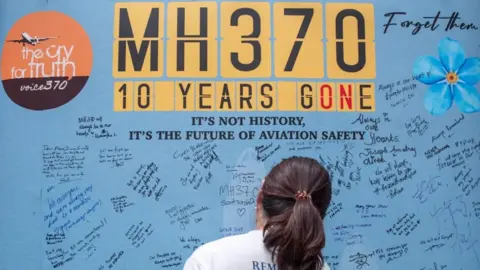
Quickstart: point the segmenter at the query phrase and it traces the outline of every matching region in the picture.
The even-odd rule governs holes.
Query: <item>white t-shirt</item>
[[[271,254],[265,247],[263,241],[263,232],[260,230],[254,230],[244,234],[226,237],[203,245],[194,251],[194,252],[187,260],[184,266],[184,270],[278,270],[276,264],[271,261]],[[322,270],[330,270],[325,262]]]

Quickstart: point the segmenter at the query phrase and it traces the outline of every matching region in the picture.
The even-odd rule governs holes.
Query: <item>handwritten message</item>
[[[191,252],[192,252],[205,243],[203,242],[205,241],[199,240],[201,239],[195,236],[190,236],[188,237],[180,237],[179,240],[183,248],[184,249],[188,250]]]
[[[394,223],[392,227],[387,230],[387,233],[394,235],[405,236],[407,236],[415,230],[420,224],[420,220],[416,217],[415,213],[407,213],[397,219],[396,223]]]
[[[333,230],[332,234],[334,242],[339,242],[348,246],[351,245],[362,244],[365,233],[364,232],[365,228],[369,228],[373,225],[370,223],[360,223],[356,224],[347,224],[336,226]]]
[[[100,265],[101,266],[97,269],[100,270],[107,269],[104,267],[108,267],[108,269],[112,269],[113,267],[119,263],[119,261],[123,256],[125,252],[122,250],[118,252],[113,252],[115,253],[111,254],[109,258],[105,260],[104,264]]]
[[[106,139],[116,137],[116,133],[112,131],[112,125],[104,122],[103,117],[84,116],[77,119],[79,125],[77,130],[76,135],[80,137],[98,139]]]
[[[100,207],[102,203],[101,200],[96,200],[92,198],[93,188],[92,184],[85,187],[74,186],[56,196],[54,196],[47,198],[48,206],[48,212],[43,215],[43,220],[54,233],[64,233],[83,222]]]
[[[146,224],[142,221],[137,224],[131,225],[127,232],[126,231],[125,236],[131,241],[131,245],[135,247],[135,248],[139,248],[146,240],[148,238],[149,238],[154,231],[152,227],[152,224]]]
[[[136,192],[144,197],[153,198],[158,202],[161,198],[168,186],[160,183],[162,180],[158,177],[159,167],[154,163],[153,162],[146,164],[142,164],[135,173],[131,180],[126,185],[130,187]]]
[[[196,204],[187,204],[189,205],[178,206],[174,206],[164,212],[170,220],[170,224],[178,224],[182,230],[185,230],[188,226],[202,222],[204,220],[203,216],[206,211],[210,210],[210,208],[205,206],[196,206]]]
[[[211,140],[195,144],[184,150],[180,151],[176,151],[172,156],[176,159],[181,159],[190,164],[187,174],[180,179],[182,185],[187,186],[193,186],[194,189],[198,189],[201,185],[209,185],[213,176],[211,169],[214,163],[218,164],[222,164],[220,158],[216,152],[217,144]]]
[[[61,183],[83,180],[84,174],[84,164],[89,148],[88,146],[52,146],[44,145],[42,153],[43,163],[42,171],[47,179],[52,179]]]
[[[153,262],[155,265],[159,265],[159,267],[164,268],[169,268],[178,267],[182,265],[184,260],[182,257],[182,255],[176,252],[166,252],[164,253],[158,253],[154,255],[149,257],[149,260]]]
[[[118,213],[123,213],[125,210],[127,208],[133,205],[134,205],[134,203],[129,201],[127,197],[128,196],[123,195],[122,196],[118,196],[111,198],[111,201],[113,205],[114,210]]]
[[[102,164],[108,164],[112,167],[119,167],[123,166],[127,162],[133,159],[133,155],[132,154],[128,148],[123,148],[116,147],[112,148],[104,148],[100,149],[99,158],[99,162]]]
[[[369,182],[374,188],[374,194],[378,195],[381,193],[385,193],[388,198],[392,199],[405,191],[403,186],[405,181],[410,180],[417,174],[417,170],[411,165],[413,164],[404,159],[400,161],[394,160],[391,162],[387,162],[385,167],[380,168],[379,166],[375,171],[375,176],[370,177]]]

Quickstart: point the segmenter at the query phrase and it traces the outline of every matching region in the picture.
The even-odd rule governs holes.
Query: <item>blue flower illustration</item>
[[[476,57],[466,58],[464,50],[458,41],[448,38],[443,38],[438,45],[439,59],[431,56],[421,56],[415,61],[413,69],[413,75],[421,82],[429,86],[424,99],[424,103],[427,110],[433,115],[440,115],[449,110],[454,100],[460,112],[467,113],[471,113],[480,111],[480,94],[474,86],[480,79],[480,58]]]

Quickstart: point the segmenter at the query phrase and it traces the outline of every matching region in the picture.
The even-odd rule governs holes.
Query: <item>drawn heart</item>
[[[246,209],[244,208],[238,208],[237,211],[237,213],[240,217],[244,215],[246,211]]]

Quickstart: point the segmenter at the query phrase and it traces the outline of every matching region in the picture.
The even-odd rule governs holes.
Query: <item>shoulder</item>
[[[261,243],[261,247],[263,248],[263,232],[258,230],[254,230],[243,234],[225,237],[205,244],[196,249],[192,255],[192,257],[197,258],[212,256],[217,255],[221,255],[225,253],[229,253],[233,249],[238,250],[242,250],[243,246],[247,246],[251,249],[256,246],[255,243]]]
[[[196,249],[188,259],[185,264],[185,270],[207,270],[211,269],[211,265],[215,265],[215,260],[220,259],[225,259],[234,256],[239,252],[246,251],[253,252],[263,251],[263,232],[255,230],[244,234],[225,237],[205,244]],[[258,244],[254,243],[258,242]]]

